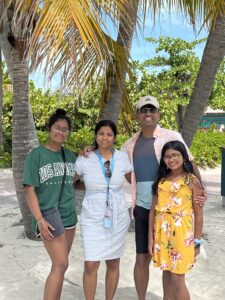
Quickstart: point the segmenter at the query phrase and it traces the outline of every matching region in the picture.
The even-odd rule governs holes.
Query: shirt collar
[[[160,137],[161,128],[158,124],[153,133],[153,137],[155,138]],[[137,139],[142,131],[143,133],[143,130],[142,129],[138,130],[138,131],[135,135],[135,136]]]

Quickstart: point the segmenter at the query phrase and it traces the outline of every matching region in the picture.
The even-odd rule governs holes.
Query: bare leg
[[[172,273],[170,274],[171,282],[171,290],[173,294],[173,300],[181,300],[179,299],[186,300],[190,300],[190,296],[187,288],[185,282],[185,274],[178,274]]]
[[[119,268],[120,260],[119,258],[117,259],[107,260],[106,263],[107,268],[105,282],[106,296],[106,300],[112,300],[114,296],[118,285],[119,275]]]
[[[146,293],[148,285],[149,279],[149,267],[151,259],[150,255],[147,253],[145,254],[137,254],[136,256],[136,260],[134,270],[134,277],[136,289],[138,295],[138,299],[141,300],[145,300],[146,298]]]
[[[68,255],[71,249],[75,233],[76,228],[71,228],[73,229],[66,229],[65,232],[66,239],[67,243],[68,253]]]
[[[86,300],[94,300],[96,291],[97,283],[97,272],[100,265],[100,262],[98,261],[85,261],[84,265],[83,284],[84,291],[85,297]]]
[[[170,278],[171,273],[170,272],[165,270],[164,272],[163,270],[163,300],[172,300],[171,291],[170,292],[171,284],[171,276]]]
[[[51,271],[50,272],[45,283],[44,296],[44,300],[59,300],[61,294],[65,272],[68,266],[68,250],[66,238],[65,233],[63,233],[63,234],[58,237],[57,237],[50,241],[46,240],[43,240],[44,245],[51,259],[52,263]]]

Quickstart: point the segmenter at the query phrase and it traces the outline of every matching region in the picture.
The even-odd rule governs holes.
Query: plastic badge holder
[[[110,229],[111,227],[112,229],[112,219],[110,217],[106,216],[104,218],[104,224],[103,222],[104,228]]]

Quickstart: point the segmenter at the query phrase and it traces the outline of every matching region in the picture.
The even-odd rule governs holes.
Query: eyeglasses
[[[167,155],[166,155],[163,157],[164,161],[169,161],[170,159],[175,160],[176,160],[182,155],[179,153],[173,153],[171,156]]]
[[[110,168],[110,162],[108,159],[107,162],[106,160],[104,164],[105,172],[105,176],[109,178],[111,178],[112,174]]]
[[[63,132],[61,133],[66,134],[70,133],[69,132],[69,129],[66,127],[60,128],[62,127],[56,126],[52,126],[53,130],[57,133]]]
[[[158,111],[158,109],[154,107],[144,107],[140,109],[139,112],[143,114],[152,113],[157,113]]]

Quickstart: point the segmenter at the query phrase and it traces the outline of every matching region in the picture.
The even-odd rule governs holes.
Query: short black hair
[[[115,137],[117,136],[117,128],[114,122],[110,120],[104,119],[105,120],[101,120],[96,124],[94,132],[96,136],[98,132],[101,128],[102,127],[110,127],[113,132]],[[94,149],[97,149],[98,147],[97,143],[96,142],[95,140],[94,143]]]

